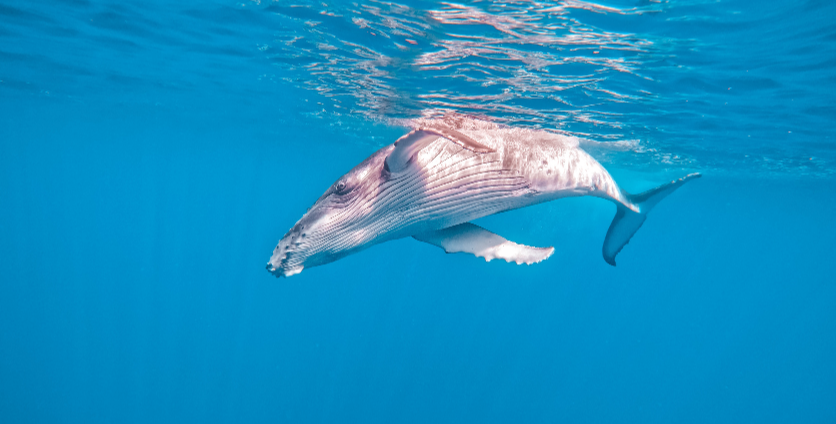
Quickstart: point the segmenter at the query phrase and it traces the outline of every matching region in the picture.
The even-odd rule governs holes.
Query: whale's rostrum
[[[571,196],[594,196],[613,201],[618,209],[606,236],[602,251],[606,262],[615,266],[615,257],[645,221],[648,212],[663,198],[699,174],[691,174],[643,193],[632,195],[621,190],[603,166],[578,146],[577,139],[539,130],[508,127],[459,115],[451,115],[442,119],[423,119],[414,121],[415,129],[388,146],[380,149],[335,182],[326,191],[278,243],[266,268],[276,276],[291,276],[311,267],[325,264],[379,243],[408,236],[441,247],[448,253],[465,252],[490,260],[500,258],[510,262],[532,264],[548,258],[555,249],[531,247],[509,241],[470,222],[484,216]]]

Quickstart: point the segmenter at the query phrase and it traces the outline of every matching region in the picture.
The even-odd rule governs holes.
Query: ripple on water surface
[[[114,101],[142,101],[159,105],[166,93],[226,92],[259,107],[284,100],[282,88],[288,84],[311,91],[310,106],[300,108],[307,119],[322,120],[340,128],[348,141],[364,137],[362,121],[398,124],[414,118],[439,116],[451,111],[476,115],[502,123],[532,127],[575,136],[600,160],[621,166],[658,171],[674,168],[700,169],[706,172],[820,176],[833,176],[836,163],[834,128],[836,81],[832,74],[836,47],[830,18],[836,18],[836,2],[809,1],[798,5],[780,1],[754,2],[749,0],[669,2],[616,0],[602,4],[572,0],[536,2],[519,1],[467,2],[283,2],[265,1],[184,5],[159,2],[130,5],[111,2],[36,2],[0,7],[0,56],[7,65],[0,72],[0,91],[27,95],[81,98],[99,93]]]

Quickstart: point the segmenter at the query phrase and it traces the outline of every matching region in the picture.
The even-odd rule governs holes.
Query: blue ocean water
[[[151,1],[0,1],[0,413],[0,422],[362,422],[783,422],[836,423],[836,224],[836,101],[836,2],[728,1],[385,2]],[[601,259],[601,244],[616,208],[601,199],[569,198],[482,219],[478,223],[522,244],[556,247],[553,258],[531,267],[450,254],[408,238],[391,242],[279,281],[263,269],[276,243],[331,183],[370,154],[405,133],[406,120],[451,112],[572,135],[632,193],[693,172],[705,174],[661,202],[611,268]]]

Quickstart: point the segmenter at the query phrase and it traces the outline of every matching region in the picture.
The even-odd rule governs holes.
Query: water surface
[[[721,422],[833,422],[836,417],[836,285],[830,263],[836,253],[834,111],[835,8],[831,2],[674,1],[548,2],[368,2],[121,2],[81,1],[0,3],[0,265],[0,419],[4,422]],[[705,175],[663,201],[610,268],[599,255],[615,207],[599,199],[569,199],[486,218],[478,223],[518,243],[557,248],[552,259],[531,267],[444,253],[410,239],[392,242],[280,281],[263,270],[273,245],[331,183],[370,153],[402,136],[407,119],[453,112],[575,136],[633,193],[697,170]]]

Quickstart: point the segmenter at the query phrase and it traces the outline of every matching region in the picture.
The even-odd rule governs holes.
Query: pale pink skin
[[[405,169],[390,174],[384,166],[386,158],[395,147],[391,145],[379,150],[342,177],[325,192],[313,206],[280,241],[267,265],[268,270],[276,276],[289,276],[311,267],[328,263],[381,242],[446,228],[497,213],[570,196],[596,196],[619,203],[638,213],[638,206],[631,203],[600,163],[578,147],[577,139],[536,130],[501,127],[491,123],[458,116],[454,121],[445,120],[443,124],[448,125],[495,151],[488,153],[475,153],[441,137],[418,152]]]

